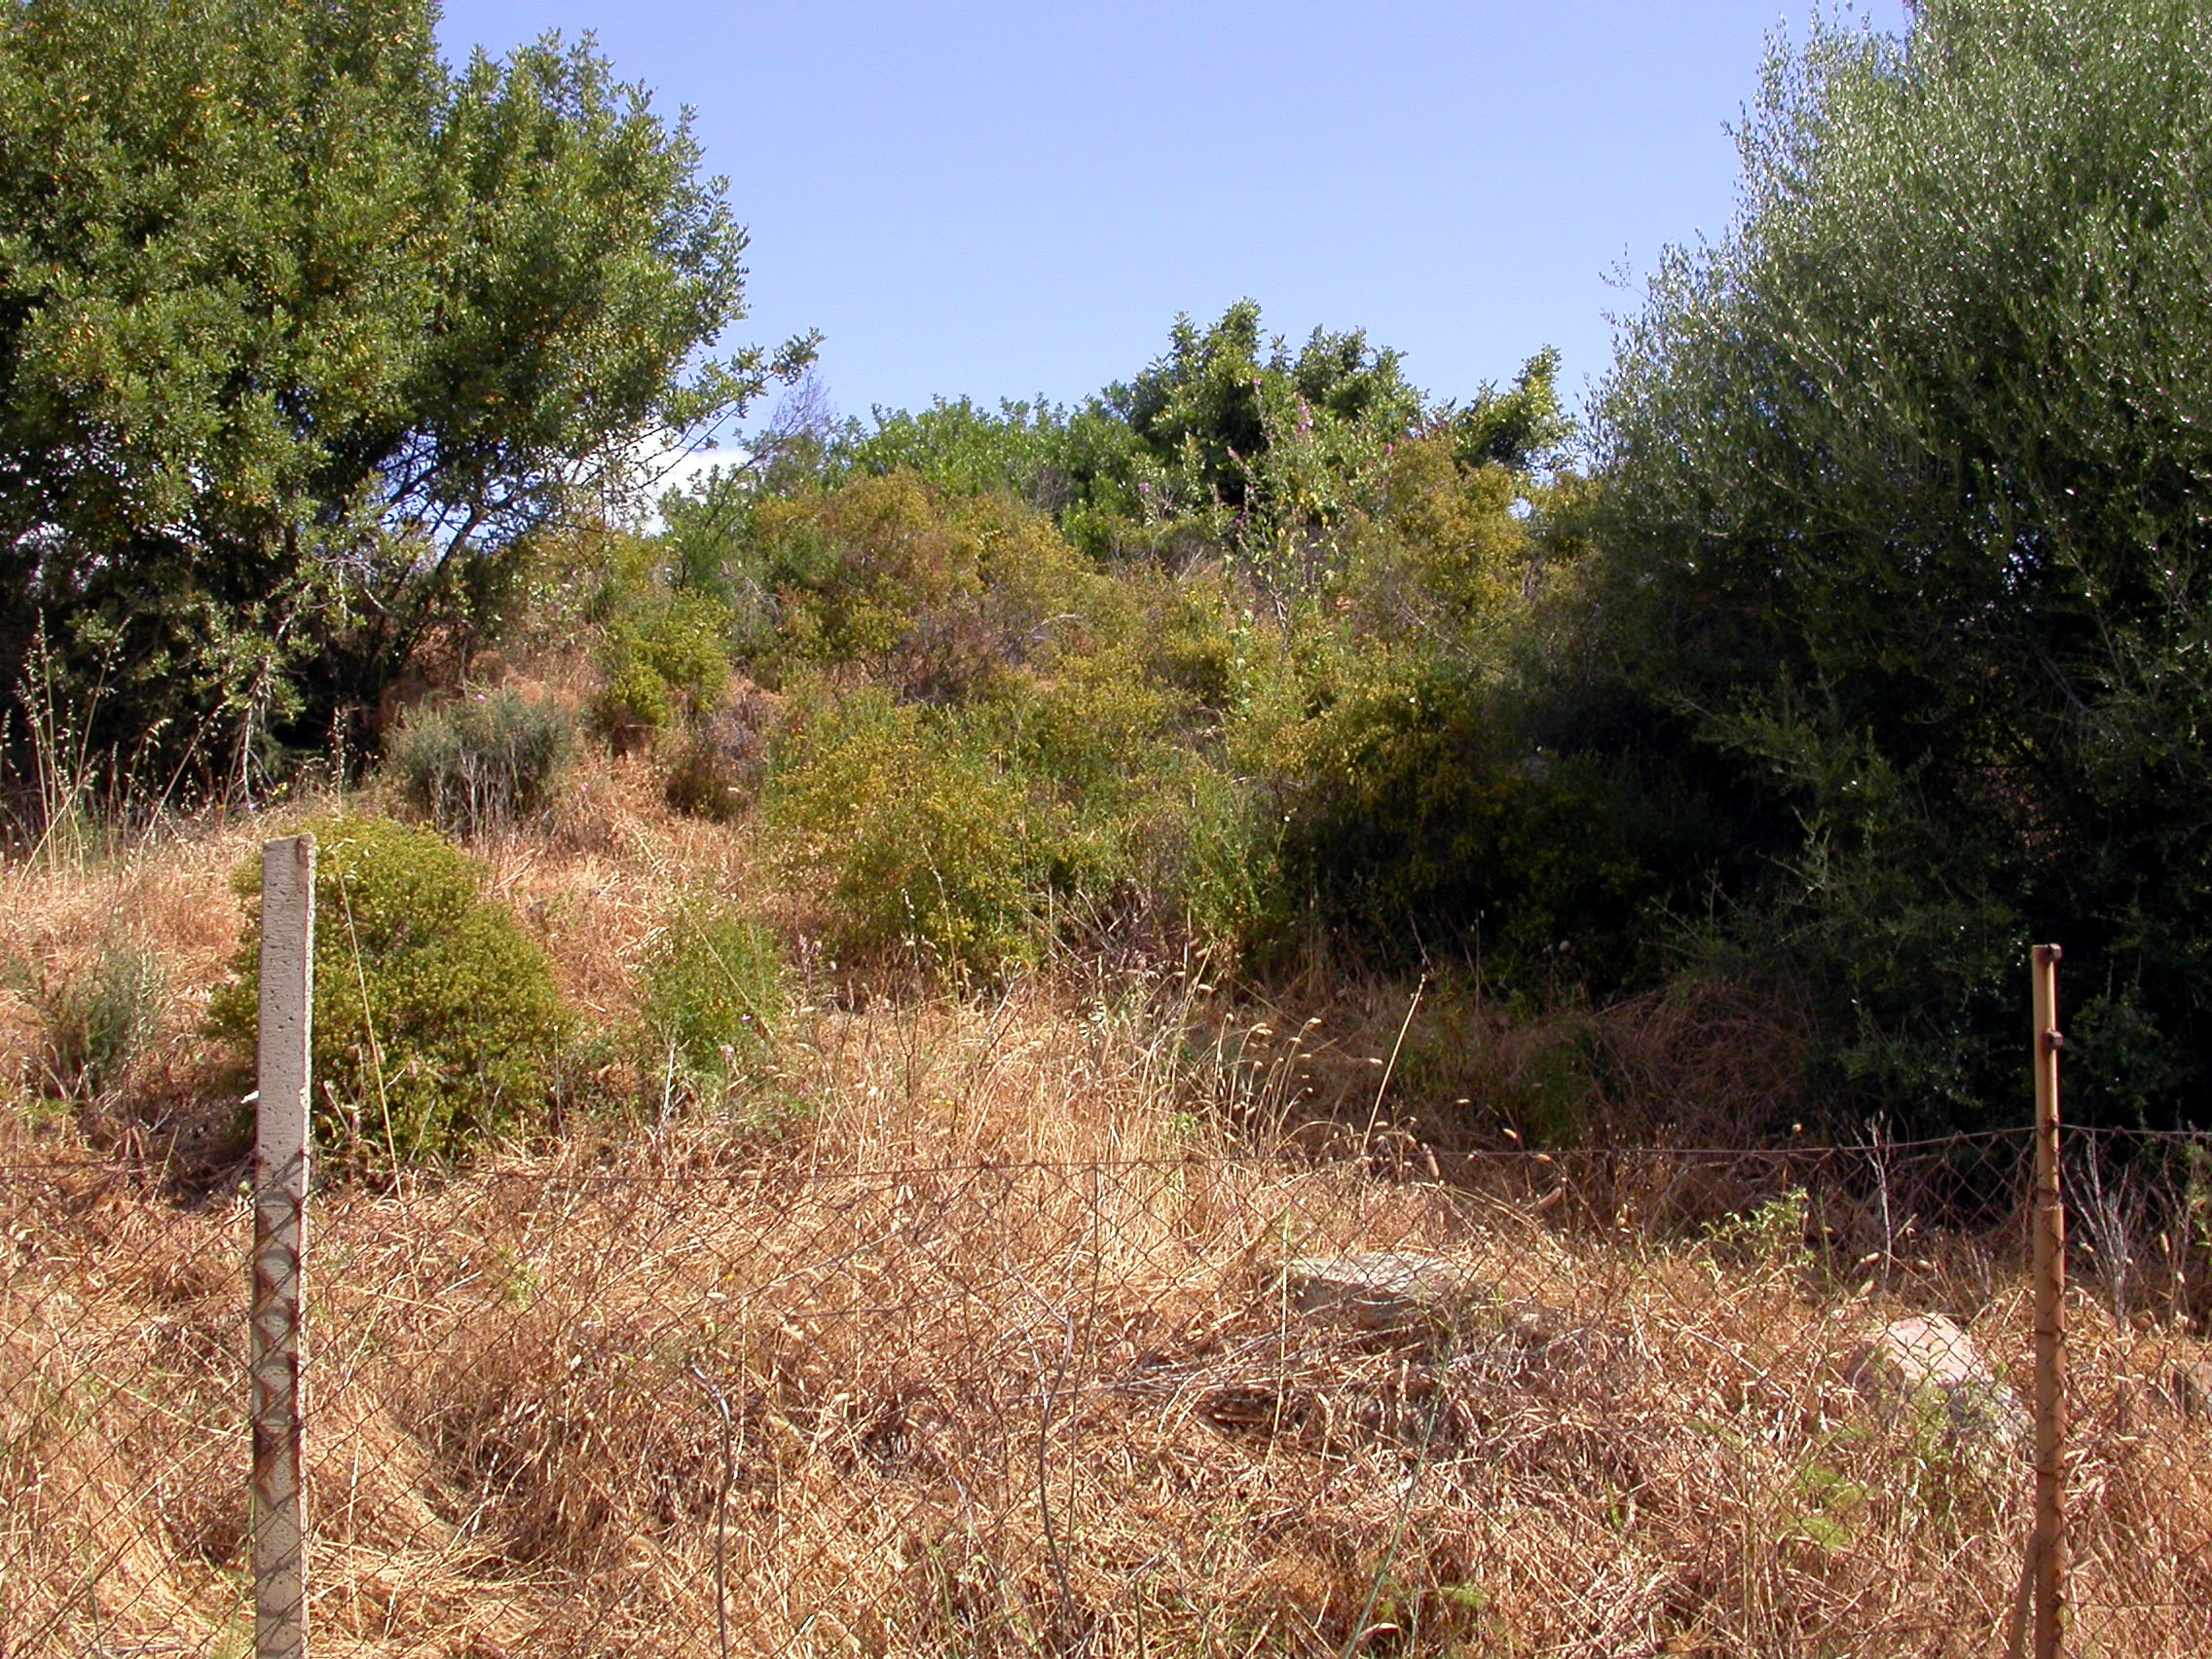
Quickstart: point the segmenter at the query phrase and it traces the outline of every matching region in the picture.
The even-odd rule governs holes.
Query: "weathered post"
[[[310,1113],[315,844],[310,836],[270,841],[263,849],[251,1333],[252,1532],[257,1659],[305,1659],[307,1651],[306,1519],[303,1469],[302,1322],[310,1150]]]
[[[2064,1220],[2059,1162],[2059,1055],[2064,1043],[2057,1022],[2057,968],[2062,954],[2058,945],[2039,945],[2033,950],[2032,986],[2036,1109],[2033,1223],[2035,1409],[2035,1501],[2032,1550],[2034,1659],[2060,1659],[2065,1576],[2062,1472],[2065,1416],[2063,1352]]]

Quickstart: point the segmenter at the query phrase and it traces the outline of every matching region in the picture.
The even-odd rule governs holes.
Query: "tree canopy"
[[[2018,1088],[2020,966],[2032,938],[2067,945],[2081,1103],[2112,1118],[2161,1117],[2212,1078],[2212,777],[2205,742],[2212,703],[2212,231],[2202,207],[2212,169],[2212,16],[2183,0],[1927,0],[1903,40],[1830,26],[1770,65],[1761,105],[1741,132],[1745,192],[1738,225],[1717,244],[1670,256],[1626,330],[1596,421],[1613,641],[1642,692],[1735,759],[1744,795],[1776,802],[1795,820],[1751,907],[1758,933],[1824,997],[1843,1077],[1925,1120],[1980,1115]]]
[[[254,0],[18,0],[0,19],[0,683],[72,701],[81,740],[151,774],[247,784],[287,745],[320,745],[432,629],[488,605],[534,531],[632,461],[659,433],[695,427],[742,406],[770,369],[791,369],[809,349],[702,355],[742,310],[744,236],[682,121],[665,122],[590,49],[547,41],[455,70],[438,57],[429,0],[269,4]]]

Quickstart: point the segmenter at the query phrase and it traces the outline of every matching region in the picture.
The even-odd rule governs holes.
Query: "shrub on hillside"
[[[1048,683],[991,712],[995,747],[1032,802],[1034,857],[1063,941],[1081,944],[1086,922],[1130,942],[1170,949],[1189,942],[1231,950],[1269,901],[1272,864],[1257,837],[1249,788],[1211,755],[1211,713],[1181,689],[1161,686],[1149,672],[1151,651],[1133,645],[1073,659]]]
[[[1242,951],[1251,940],[1278,924],[1285,901],[1278,852],[1278,830],[1261,811],[1249,786],[1225,769],[1196,755],[1166,750],[1126,818],[1124,833],[1133,856],[1133,892],[1154,917],[1153,934],[1164,943],[1192,943],[1226,961]]]
[[[44,1088],[63,1099],[90,1104],[113,1097],[161,1036],[169,991],[168,973],[160,956],[112,933],[101,940],[92,962],[74,967],[44,963],[36,972],[21,963],[10,964],[9,978],[38,1020],[43,1051],[38,1064]]]
[[[387,743],[387,759],[410,800],[444,832],[468,836],[510,826],[548,802],[575,753],[574,723],[568,711],[552,701],[532,701],[510,688],[467,694],[453,703],[410,711]]]
[[[1029,797],[1017,781],[954,716],[894,701],[871,687],[834,702],[817,694],[781,746],[766,796],[767,817],[786,859],[811,880],[825,908],[825,941],[834,957],[854,963],[920,960],[936,970],[991,978],[1035,959],[1039,945],[1033,923],[1041,889]]]
[[[1002,496],[947,497],[911,472],[860,477],[832,492],[763,502],[754,517],[761,587],[773,596],[773,631],[754,661],[767,681],[811,667],[849,666],[894,687],[905,697],[948,704],[990,695],[1032,667],[1049,665],[1062,643],[1115,597],[1043,514]]]
[[[1056,940],[1084,946],[1111,935],[1120,948],[1171,949],[1193,942],[1229,952],[1275,900],[1272,854],[1246,785],[1162,724],[1171,700],[1099,659],[1083,659],[1065,678],[1026,694],[957,712],[896,702],[880,687],[836,696],[819,685],[807,688],[779,746],[764,795],[769,828],[787,862],[813,884],[830,950],[846,963],[918,960],[956,976],[992,979],[1035,961]]]
[[[505,911],[482,897],[477,866],[435,833],[382,819],[344,817],[307,825],[318,843],[313,1016],[314,1113],[317,1143],[343,1163],[369,1168],[460,1161],[480,1143],[535,1116],[546,1103],[566,1021],[546,957]],[[258,1014],[259,861],[240,870],[236,884],[249,913],[231,982],[218,990],[210,1006],[210,1026],[250,1065]]]
[[[2107,1124],[2201,1122],[2212,1080],[2212,545],[2204,515],[2212,491],[2212,223],[2199,208],[2212,161],[2212,35],[2203,7],[2155,0],[1932,0],[1912,8],[1906,39],[1825,25],[1769,65],[1762,103],[1741,129],[1743,213],[1730,236],[1664,258],[1594,406],[1606,488],[1595,500],[1610,643],[1651,704],[1689,715],[1697,742],[1736,762],[1735,797],[1762,804],[1796,831],[1742,889],[1743,939],[1816,995],[1831,1077],[1921,1131],[2011,1121],[2024,954],[2031,939],[2063,938],[2071,994],[2072,1112]]]
[[[1314,922],[1372,960],[1409,961],[1442,948],[1479,954],[1493,977],[1530,985],[1575,981],[1605,995],[1642,977],[1656,965],[1646,907],[1666,893],[1662,874],[1683,862],[1689,804],[1655,795],[1626,763],[1593,756],[1553,754],[1528,740],[1500,699],[1433,664],[1384,658],[1334,691],[1326,709],[1281,734],[1274,759],[1283,811],[1281,853],[1285,883]]]
[[[732,613],[721,602],[699,592],[682,590],[643,595],[608,625],[602,660],[608,682],[593,705],[594,722],[619,752],[642,745],[671,726],[702,719],[719,705],[730,678],[726,645],[732,625]]]
[[[774,940],[766,929],[708,901],[698,900],[680,907],[667,921],[643,969],[640,1002],[646,1070],[694,1094],[719,1090],[765,1070],[787,1002],[784,967]]]

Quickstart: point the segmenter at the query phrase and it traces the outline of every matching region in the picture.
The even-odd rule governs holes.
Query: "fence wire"
[[[615,1164],[561,1161],[314,1196],[307,1271],[312,1631],[315,1652],[385,1655],[1439,1654],[1982,1655],[2002,1650],[2021,1601],[2031,1482],[2026,1133],[1903,1145],[1437,1156],[1408,1143],[1335,1161],[1208,1159],[834,1170],[777,1150],[657,1145]],[[58,1157],[0,1170],[8,1252],[0,1317],[0,1653],[133,1655],[250,1653],[245,1199],[180,1201],[131,1170]],[[2157,1658],[2212,1652],[2212,1139],[2072,1132],[2065,1170],[2070,1226],[2069,1651]]]

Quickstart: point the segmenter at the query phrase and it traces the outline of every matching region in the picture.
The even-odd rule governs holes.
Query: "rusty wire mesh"
[[[2018,1601],[2030,1489],[2025,1133],[1922,1143],[1726,1151],[1214,1158],[840,1170],[787,1150],[691,1140],[316,1195],[308,1272],[314,1650],[387,1654],[1430,1653],[1983,1654],[2000,1649]],[[16,1655],[249,1652],[244,1343],[248,1212],[239,1196],[180,1202],[143,1173],[60,1158],[6,1170],[7,1277],[0,1303],[0,1649]],[[2076,1651],[2158,1656],[2212,1651],[2212,1397],[2203,1333],[2212,1244],[2212,1141],[2076,1134],[2065,1170],[2072,1225],[2070,1523]]]

